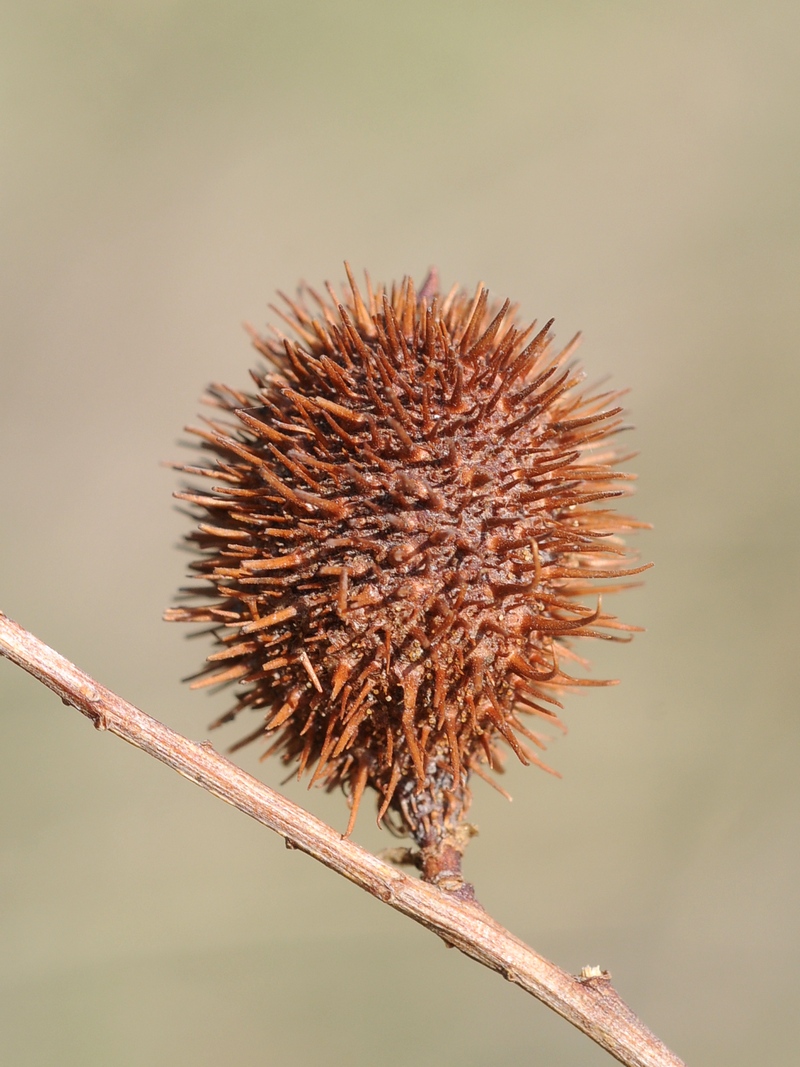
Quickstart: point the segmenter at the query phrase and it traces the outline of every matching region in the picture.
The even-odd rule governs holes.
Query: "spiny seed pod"
[[[255,392],[211,385],[210,400],[233,419],[194,429],[208,462],[179,468],[212,486],[176,494],[199,512],[200,524],[188,538],[201,556],[192,566],[202,582],[183,593],[196,604],[168,610],[169,620],[209,623],[217,646],[193,686],[239,684],[236,704],[219,722],[255,710],[259,724],[242,742],[269,737],[268,751],[330,789],[341,785],[351,798],[350,833],[365,787],[378,793],[380,822],[430,848],[460,824],[470,802],[469,777],[501,769],[503,741],[523,763],[537,763],[546,738],[525,725],[530,715],[560,727],[558,695],[567,688],[608,683],[569,676],[562,663],[580,660],[570,645],[576,637],[618,638],[626,628],[585,596],[619,589],[618,578],[637,573],[618,535],[641,525],[608,509],[608,501],[629,491],[609,439],[622,428],[616,392],[579,393],[580,375],[570,361],[578,338],[554,354],[548,328],[520,327],[510,302],[494,306],[481,286],[472,297],[457,288],[442,296],[432,275],[417,294],[412,281],[360,293],[348,268],[349,292],[327,298],[307,288],[279,314],[293,332],[252,338],[268,365],[252,374]]]

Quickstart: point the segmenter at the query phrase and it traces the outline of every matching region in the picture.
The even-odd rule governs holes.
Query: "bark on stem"
[[[0,654],[13,661],[91,719],[97,729],[110,731],[176,770],[180,774],[284,837],[287,846],[303,851],[420,924],[483,965],[493,969],[553,1009],[628,1067],[684,1067],[683,1062],[649,1031],[618,996],[606,973],[572,976],[558,968],[499,925],[478,906],[443,889],[412,878],[379,859],[218,754],[208,740],[197,744],[178,734],[108,690],[0,612]]]

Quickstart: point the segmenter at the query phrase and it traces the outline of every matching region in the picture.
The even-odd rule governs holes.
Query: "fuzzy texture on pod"
[[[538,764],[547,737],[530,728],[534,720],[559,726],[560,693],[574,686],[609,684],[567,674],[564,663],[582,662],[571,646],[576,638],[620,639],[627,627],[603,611],[599,594],[620,588],[618,579],[638,572],[619,535],[642,525],[610,509],[610,501],[629,492],[629,476],[615,469],[622,458],[609,441],[622,427],[618,392],[583,391],[572,357],[577,340],[554,352],[547,324],[521,327],[510,303],[490,304],[486,288],[440,294],[434,274],[417,293],[410,278],[386,290],[367,281],[362,295],[348,268],[349,288],[341,295],[304,288],[277,313],[291,332],[252,337],[267,365],[251,374],[255,385],[248,392],[212,384],[208,398],[224,415],[190,431],[200,439],[201,462],[179,468],[205,481],[176,495],[190,504],[200,523],[188,539],[200,557],[191,565],[198,579],[167,619],[209,624],[216,645],[193,687],[237,684],[236,704],[219,722],[255,711],[258,725],[240,743],[267,738],[270,752],[329,789],[342,786],[351,799],[350,831],[366,787],[377,791],[380,821],[425,845],[433,823],[457,826],[470,803],[469,778],[474,774],[493,782],[507,745],[523,763]]]

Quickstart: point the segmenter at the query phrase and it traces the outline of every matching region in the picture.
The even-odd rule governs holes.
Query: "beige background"
[[[616,602],[624,617],[648,627],[632,646],[598,650],[596,672],[622,676],[621,687],[568,701],[569,736],[550,751],[563,780],[511,765],[512,806],[479,784],[473,814],[482,829],[466,864],[488,909],[565,968],[600,963],[651,1026],[693,1065],[789,1064],[796,1058],[798,925],[797,480],[800,8],[796,0],[679,2],[252,1],[30,2],[4,5],[0,33],[2,84],[0,606],[112,688],[197,739],[227,699],[189,693],[178,680],[198,665],[203,648],[159,620],[187,564],[176,545],[187,523],[170,505],[176,477],[158,462],[183,455],[176,441],[210,378],[243,386],[252,357],[240,321],[266,322],[274,288],[343,277],[342,258],[384,280],[438,264],[445,283],[486,281],[496,295],[519,299],[527,317],[556,315],[559,338],[583,328],[589,370],[629,386],[641,482],[636,511],[656,524],[639,546],[657,565],[643,589]],[[611,1060],[543,1008],[143,756],[91,727],[16,669],[0,663],[0,1063],[12,1065],[415,1065],[601,1065]],[[343,800],[289,785],[286,791],[341,827],[347,819]],[[355,837],[373,849],[392,844],[364,817]],[[241,760],[276,785],[281,768],[257,764],[255,748]]]

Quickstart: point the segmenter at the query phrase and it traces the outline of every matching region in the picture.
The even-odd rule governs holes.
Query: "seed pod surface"
[[[620,589],[620,579],[640,571],[619,536],[641,525],[613,510],[613,500],[630,490],[612,439],[622,427],[619,393],[584,391],[573,358],[576,342],[554,351],[548,329],[519,325],[515,307],[490,303],[486,289],[439,294],[434,276],[417,292],[410,278],[389,289],[357,286],[349,272],[350,286],[342,296],[306,289],[275,312],[289,329],[253,339],[267,364],[251,374],[255,384],[246,392],[213,384],[208,397],[221,414],[193,432],[200,440],[202,461],[180,468],[203,481],[177,494],[200,518],[189,539],[200,557],[192,564],[197,580],[166,618],[210,624],[216,646],[193,686],[237,684],[236,704],[219,722],[253,711],[258,724],[240,743],[267,738],[267,751],[329,789],[342,786],[351,798],[351,827],[366,787],[378,794],[379,820],[423,842],[434,820],[457,824],[469,806],[471,775],[492,779],[508,746],[522,762],[538,764],[547,738],[534,725],[559,724],[560,694],[572,686],[607,684],[572,675],[576,638],[621,639],[626,627],[604,611],[599,594]]]

